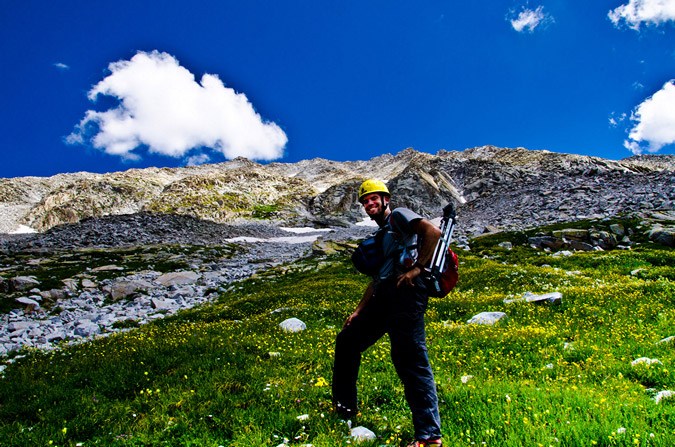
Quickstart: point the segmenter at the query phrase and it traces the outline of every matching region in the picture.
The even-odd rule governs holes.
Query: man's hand
[[[404,274],[397,277],[398,281],[397,283],[397,287],[400,287],[401,285],[414,286],[414,279],[421,274],[421,269],[417,265],[410,270]]]
[[[412,222],[412,228],[417,235],[421,245],[419,248],[417,263],[423,265],[429,262],[433,256],[437,243],[441,235],[440,229],[426,219],[420,219]],[[409,271],[397,277],[397,287],[400,287],[401,285],[414,286],[414,279],[422,273],[422,269],[418,264]]]
[[[356,311],[350,315],[345,322],[343,326],[343,328],[348,326],[351,324],[352,320],[358,316],[359,312],[357,311]]]

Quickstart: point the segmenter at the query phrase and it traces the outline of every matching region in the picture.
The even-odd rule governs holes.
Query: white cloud
[[[517,32],[528,32],[532,33],[537,27],[555,21],[552,17],[544,12],[542,5],[533,10],[525,8],[514,18],[509,19],[512,26]],[[512,17],[516,14],[513,10],[509,12]]]
[[[276,123],[264,121],[255,110],[244,94],[225,87],[216,75],[205,74],[199,83],[195,81],[195,77],[171,55],[155,51],[151,53],[139,52],[128,61],[118,61],[109,65],[110,74],[91,89],[88,94],[90,100],[95,101],[99,94],[114,97],[120,101],[118,106],[103,112],[88,110],[72,134],[66,137],[66,142],[73,144],[83,144],[88,142],[109,154],[118,155],[126,159],[139,159],[140,155],[133,151],[145,145],[149,152],[178,158],[186,156],[191,149],[206,147],[221,152],[228,160],[240,156],[251,159],[270,160],[281,158],[288,137]]]
[[[613,127],[618,127],[620,123],[624,122],[628,116],[624,113],[623,113],[617,116],[617,114],[616,113],[612,113],[609,119],[610,126]]]
[[[675,80],[671,80],[664,85],[662,89],[641,103],[632,114],[631,120],[637,123],[629,132],[629,139],[624,141],[624,146],[636,155],[644,152],[655,153],[666,145],[675,143]]]
[[[59,62],[57,63],[52,64],[57,68],[61,70],[67,70],[71,67],[63,63]]]
[[[210,157],[206,154],[202,153],[200,153],[189,157],[186,161],[188,166],[195,166],[200,165],[206,163],[210,161]]]
[[[675,21],[675,0],[631,0],[626,4],[618,7],[608,13],[608,16],[615,26],[619,26],[623,20],[628,27],[637,31],[642,23],[657,25],[670,21]]]

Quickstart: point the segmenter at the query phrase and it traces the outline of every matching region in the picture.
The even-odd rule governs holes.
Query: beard
[[[384,219],[388,205],[388,203],[384,204],[385,200],[383,196],[380,203],[369,207],[366,213],[371,219],[379,223]]]

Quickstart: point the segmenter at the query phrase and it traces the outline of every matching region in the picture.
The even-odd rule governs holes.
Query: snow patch
[[[37,230],[34,229],[25,225],[19,225],[16,229],[10,232],[9,234],[24,234],[37,233]]]
[[[311,233],[318,232],[330,232],[335,230],[329,229],[319,229],[308,227],[296,228],[284,227],[280,227],[281,230],[297,234]]]
[[[277,243],[298,244],[303,243],[311,243],[318,239],[319,235],[312,235],[310,236],[293,236],[285,237],[267,238],[269,239],[252,237],[242,236],[234,238],[226,239],[227,242],[235,242],[256,243],[260,242]]]
[[[376,227],[378,226],[376,222],[370,219],[366,219],[368,220],[363,220],[354,224],[357,226]]]

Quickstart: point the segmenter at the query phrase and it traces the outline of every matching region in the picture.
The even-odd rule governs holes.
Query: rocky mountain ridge
[[[290,269],[306,269],[301,259],[354,249],[353,240],[373,232],[371,227],[354,224],[366,217],[356,199],[361,180],[374,176],[385,180],[393,194],[393,206],[407,206],[432,219],[449,200],[457,204],[459,220],[454,242],[468,249],[469,238],[488,231],[511,230],[582,219],[607,219],[599,228],[594,221],[583,228],[569,228],[545,232],[539,227],[517,243],[557,251],[553,256],[567,256],[566,250],[627,249],[645,239],[675,247],[675,227],[631,221],[629,227],[612,221],[615,216],[630,216],[649,221],[675,221],[675,156],[638,156],[619,161],[522,149],[504,149],[487,146],[459,152],[420,153],[409,149],[395,155],[386,154],[366,161],[340,162],[319,159],[262,165],[242,158],[219,164],[174,169],[154,168],[107,174],[62,174],[48,178],[0,179],[0,307],[0,357],[23,348],[52,349],[134,327],[207,302],[252,275],[283,274]],[[9,235],[21,224],[42,232],[34,235]],[[311,235],[306,239],[287,241],[292,230]],[[472,240],[478,250],[485,237]],[[312,226],[313,230],[286,227]],[[510,240],[499,245],[511,248]]]
[[[395,155],[387,154],[364,161],[337,162],[318,158],[294,163],[272,163],[264,165],[242,158],[222,163],[180,168],[150,168],[103,174],[80,173],[62,174],[47,178],[25,177],[0,180],[0,233],[10,233],[24,226],[39,231],[93,217],[144,212],[187,215],[220,223],[237,224],[263,221],[286,226],[348,226],[366,218],[357,201],[357,187],[366,178],[375,177],[385,180],[393,194],[392,206],[406,206],[428,217],[437,216],[449,200],[457,204],[463,231],[472,235],[482,233],[486,228],[507,230],[585,218],[606,218],[618,215],[648,213],[671,218],[675,209],[675,157],[671,155],[642,155],[617,161],[585,156],[485,146],[461,151],[441,151],[434,155],[407,149]]]

